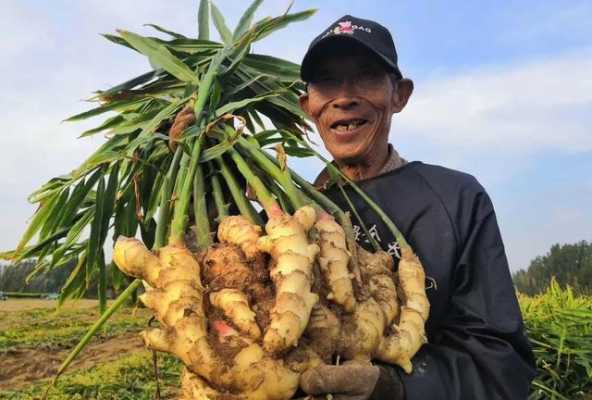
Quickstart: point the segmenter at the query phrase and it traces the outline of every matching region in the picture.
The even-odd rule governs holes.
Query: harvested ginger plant
[[[146,290],[140,299],[153,311],[161,326],[141,333],[148,348],[173,354],[183,362],[182,395],[184,399],[290,399],[297,390],[300,375],[309,368],[338,360],[363,363],[379,360],[399,366],[410,373],[413,356],[425,341],[424,328],[429,312],[421,263],[393,223],[386,219],[402,250],[396,271],[391,257],[381,250],[372,253],[356,246],[348,215],[288,167],[285,156],[307,157],[316,155],[305,139],[308,123],[298,107],[298,97],[304,89],[298,66],[282,59],[250,53],[251,44],[284,26],[312,15],[312,10],[251,22],[260,0],[254,1],[233,33],[226,27],[221,13],[207,0],[199,6],[199,38],[192,39],[157,26],[152,27],[172,37],[166,40],[123,31],[105,37],[148,57],[154,70],[97,94],[98,107],[69,119],[80,120],[113,110],[116,114],[82,136],[108,131],[107,142],[73,172],[50,181],[30,197],[41,205],[13,255],[16,260],[33,256],[41,260],[38,271],[58,267],[74,260],[78,263],[62,291],[60,302],[83,294],[89,281],[98,276],[101,310],[106,312],[59,369],[61,374],[106,319],[144,282]],[[107,311],[106,305],[107,269],[102,249],[111,228],[116,242],[112,259],[122,272],[136,278]],[[209,6],[224,43],[209,41]],[[265,213],[265,219],[245,194],[248,184]],[[123,285],[126,277],[115,270],[113,278]],[[274,127],[264,127],[261,117],[266,117]],[[278,152],[277,160],[267,151],[270,146]],[[36,234],[39,243],[27,246]]]
[[[391,257],[384,252],[370,253],[358,247],[362,283],[368,290],[356,294],[348,267],[351,261],[345,244],[345,232],[330,215],[307,205],[300,208],[292,215],[284,214],[273,204],[265,230],[267,235],[261,236],[259,227],[238,216],[224,217],[218,229],[219,243],[211,245],[203,255],[194,255],[184,246],[165,246],[155,255],[136,239],[120,238],[115,246],[114,261],[125,273],[145,280],[152,288],[140,298],[153,312],[163,327],[144,332],[142,337],[149,348],[174,354],[187,366],[183,380],[183,392],[186,399],[226,398],[247,399],[290,399],[297,389],[299,374],[307,369],[340,357],[343,361],[370,362],[375,359],[399,365],[407,372],[411,371],[411,358],[424,341],[424,326],[429,310],[425,295],[423,270],[416,257],[409,250],[403,253],[396,280]],[[256,277],[254,263],[263,253],[270,254],[266,259],[269,277]],[[318,229],[318,243],[310,239],[310,229]],[[257,247],[249,258],[241,248]],[[316,276],[314,265],[325,265]],[[399,308],[397,290],[403,303]]]

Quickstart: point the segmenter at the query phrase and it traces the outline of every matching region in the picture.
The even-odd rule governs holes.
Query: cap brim
[[[310,82],[314,68],[313,67],[318,58],[323,56],[322,52],[318,51],[334,42],[345,41],[352,41],[361,45],[378,58],[385,66],[389,72],[395,73],[400,80],[402,75],[397,65],[392,62],[392,61],[375,50],[366,43],[352,35],[341,34],[331,35],[321,39],[308,49],[301,64],[300,76],[303,82]]]

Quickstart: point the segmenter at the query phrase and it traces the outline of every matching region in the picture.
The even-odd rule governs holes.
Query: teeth
[[[353,130],[360,126],[362,124],[363,120],[356,119],[358,120],[353,120],[348,124],[340,124],[335,127],[335,129],[339,132],[345,132]]]

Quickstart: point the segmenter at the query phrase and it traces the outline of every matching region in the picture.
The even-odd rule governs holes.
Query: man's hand
[[[388,393],[388,398],[394,400],[402,400],[402,385],[398,377],[392,378],[390,374],[378,366],[356,363],[356,362],[338,366],[325,365],[311,369],[302,374],[300,380],[301,389],[314,398],[321,398],[330,393],[334,400],[365,400],[374,398],[379,399]]]
[[[302,390],[315,399],[324,399],[326,395],[331,394],[334,400],[362,400],[373,399],[405,400],[404,388],[398,374],[393,368],[376,366],[369,364],[363,364],[356,362],[351,362],[340,366],[324,365],[308,370],[301,375],[300,386]]]

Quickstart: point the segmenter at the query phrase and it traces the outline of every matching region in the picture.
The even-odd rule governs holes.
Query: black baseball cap
[[[310,82],[316,61],[323,54],[322,49],[326,45],[333,41],[349,40],[357,42],[374,54],[381,60],[389,72],[394,73],[397,79],[401,79],[402,75],[398,67],[398,58],[393,39],[389,31],[383,26],[373,21],[354,17],[350,15],[345,15],[337,20],[312,41],[303,59],[301,66],[301,79],[305,82]]]

